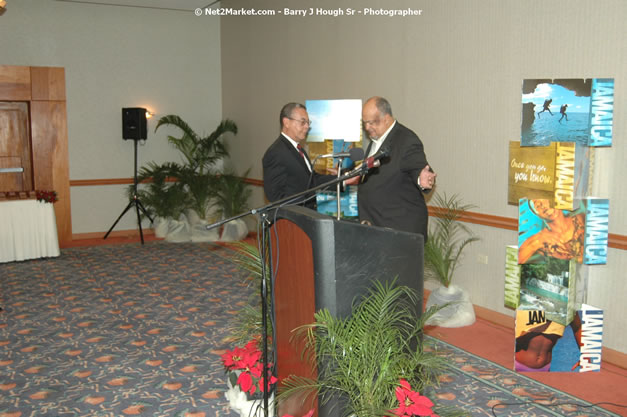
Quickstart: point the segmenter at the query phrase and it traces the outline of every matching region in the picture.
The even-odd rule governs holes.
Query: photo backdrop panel
[[[515,336],[515,353],[514,370],[521,372],[598,372],[601,368],[603,325],[603,310],[584,304],[573,316],[572,320],[567,324],[559,324],[549,319],[544,310],[517,310],[516,315]]]
[[[553,142],[571,142],[587,146],[611,146],[613,133],[614,79],[527,79],[523,81],[522,104],[521,142],[522,146],[546,146]]]
[[[573,210],[579,207],[579,200],[586,196],[590,174],[590,148],[573,143],[565,143],[555,142],[546,146],[530,147],[523,147],[518,141],[511,141],[509,148],[508,181],[508,204],[517,205],[521,198],[536,199],[548,199],[553,207],[568,210]]]

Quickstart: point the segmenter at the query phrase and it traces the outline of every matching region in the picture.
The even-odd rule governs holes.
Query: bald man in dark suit
[[[310,121],[305,106],[298,103],[288,103],[282,109],[280,113],[281,134],[267,150],[262,159],[263,169],[264,189],[267,199],[272,202],[282,199],[335,179],[335,175],[322,175],[315,172],[304,149],[299,149],[305,142],[310,126]],[[307,200],[302,203],[303,196],[299,201],[306,207],[316,210],[316,202],[315,195],[311,194]]]
[[[371,97],[364,105],[362,111],[362,119],[365,130],[372,142],[368,152],[370,156],[382,149],[388,149],[388,157],[382,158],[380,167],[371,169],[364,178],[358,189],[359,218],[362,223],[420,234],[427,240],[428,212],[423,193],[430,191],[435,182],[436,175],[428,165],[422,142],[414,132],[394,120],[389,102],[381,97]]]

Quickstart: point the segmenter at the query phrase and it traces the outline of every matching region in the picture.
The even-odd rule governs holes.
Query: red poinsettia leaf
[[[400,386],[405,389],[407,390],[411,390],[411,387],[408,381],[404,379],[401,379],[400,382]]]
[[[258,344],[256,340],[252,340],[248,342],[244,348],[246,351],[250,352],[257,351],[258,349]]]
[[[237,382],[237,383],[243,391],[248,392],[251,388],[252,385],[253,387],[253,381],[251,376],[249,372],[242,372],[239,376]]]
[[[416,392],[411,392],[407,398],[406,409],[406,413],[415,415],[420,416],[430,416],[433,412],[430,408],[434,406],[431,400],[425,396],[421,396]]]

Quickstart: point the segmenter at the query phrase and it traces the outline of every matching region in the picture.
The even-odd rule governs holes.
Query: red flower
[[[420,395],[419,392],[412,391],[409,383],[404,379],[400,379],[400,386],[396,388],[396,396],[399,402],[399,407],[391,411],[396,415],[404,417],[409,416],[437,416],[432,410],[431,408],[434,404],[430,399],[425,396]]]
[[[258,363],[261,356],[261,352],[257,351],[249,352],[251,351],[243,351],[240,358],[236,363],[236,369],[240,369],[252,371],[257,365],[262,366]],[[261,369],[259,369],[259,373],[257,377],[261,376]]]
[[[242,391],[247,392],[251,393],[249,394],[254,394],[254,393],[256,389],[255,385],[253,384],[252,375],[248,372],[242,372],[239,376],[237,380],[237,384],[241,387]]]
[[[57,194],[55,191],[42,191],[38,190],[37,192],[36,190],[36,197],[38,201],[41,201],[49,203],[53,203],[57,201],[58,201]]]
[[[269,385],[271,385],[275,384],[278,380],[275,376],[271,375],[269,371],[268,373],[269,377]],[[264,381],[265,381],[263,377],[261,377],[259,381],[259,388],[261,392],[264,392],[265,390],[265,386]]]
[[[240,369],[235,367],[245,353],[244,349],[237,347],[231,351],[228,351],[221,356],[224,366],[228,369]]]
[[[258,348],[258,341],[252,340],[243,348],[238,347],[221,355],[224,365],[229,370],[236,370],[241,371],[238,376],[237,383],[242,391],[250,394],[254,394],[258,387],[260,391],[264,392],[263,364],[260,362],[262,355]],[[275,384],[278,380],[273,376],[269,370],[273,366],[270,362],[267,369],[270,385]]]

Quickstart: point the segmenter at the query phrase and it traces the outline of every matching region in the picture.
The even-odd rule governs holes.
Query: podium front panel
[[[292,331],[296,327],[312,323],[315,311],[326,308],[336,317],[346,318],[351,314],[353,303],[359,301],[372,285],[373,280],[388,282],[396,278],[398,285],[403,285],[413,289],[418,297],[416,309],[416,319],[420,318],[423,295],[423,239],[422,235],[363,225],[356,222],[337,220],[303,207],[280,208],[276,214],[276,221],[270,232],[273,249],[272,269],[277,272],[274,284],[275,306],[275,336],[277,348],[277,374],[280,380],[292,374],[303,376],[316,377],[316,372],[302,357],[302,345],[296,346]],[[304,415],[311,407],[311,403],[299,404],[292,403],[279,406],[279,414]],[[328,404],[319,408],[318,416],[341,416],[340,407]]]

